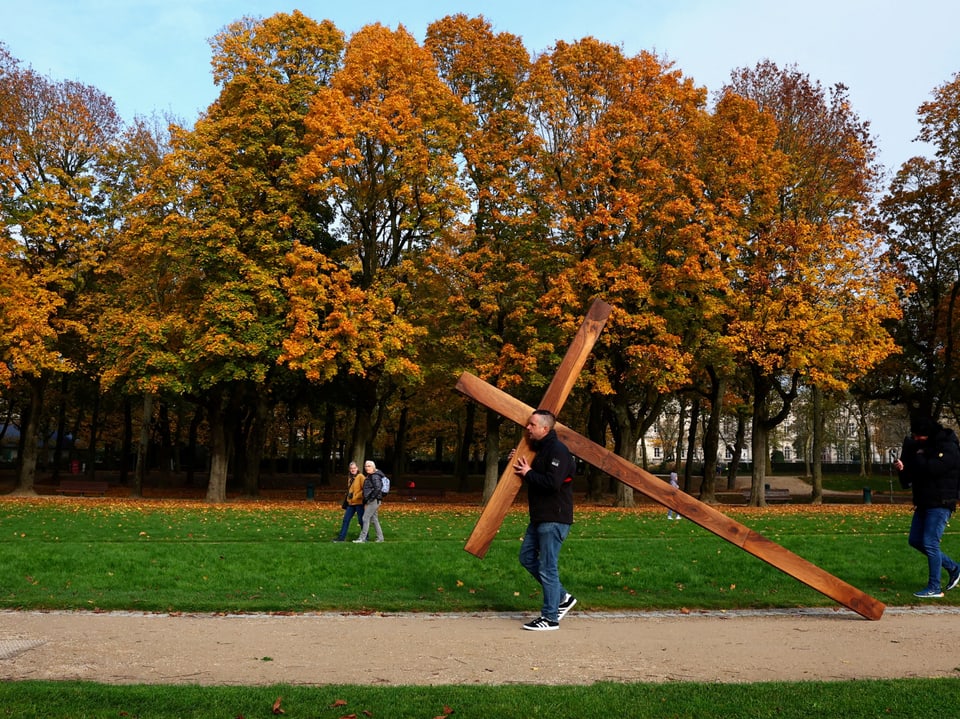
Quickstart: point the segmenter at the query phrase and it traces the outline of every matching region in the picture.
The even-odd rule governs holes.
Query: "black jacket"
[[[940,507],[955,508],[960,492],[960,442],[954,431],[937,425],[936,429],[927,440],[919,441],[910,436],[905,438],[901,452],[901,459],[905,467],[900,473],[900,483],[905,488],[912,488],[914,506],[924,509]]]
[[[531,463],[531,468],[524,477],[527,486],[530,521],[534,523],[546,522],[573,523],[573,478],[575,471],[575,459],[564,444],[559,440],[555,430],[551,430],[541,441],[531,443],[536,454]]]
[[[374,500],[382,500],[382,481],[383,473],[378,469],[365,478],[363,485],[363,498],[364,504],[368,504]]]

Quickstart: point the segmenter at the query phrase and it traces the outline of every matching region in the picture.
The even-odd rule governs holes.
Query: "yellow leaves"
[[[825,224],[797,221],[780,223],[769,236],[758,237],[752,247],[744,249],[741,260],[743,283],[731,297],[731,308],[737,313],[720,342],[729,351],[767,373],[800,370],[822,385],[841,389],[853,377],[861,375],[895,349],[882,324],[898,314],[892,277],[884,277],[883,267],[872,261],[873,253],[861,226],[849,221]]]
[[[435,74],[432,59],[403,28],[393,31],[379,25],[368,25],[351,37],[342,65],[332,78],[330,87],[319,89],[306,121],[309,152],[300,162],[297,180],[338,208],[344,223],[354,231],[348,237],[364,260],[365,284],[371,281],[375,268],[397,264],[396,254],[415,238],[447,225],[467,199],[456,181],[457,171],[453,158],[459,141],[460,104]]]
[[[0,285],[0,369],[0,384],[8,382],[12,373],[37,376],[46,370],[69,371],[74,365],[61,355],[57,348],[58,333],[56,319],[58,312],[67,303],[59,294],[48,289],[43,274],[28,274],[23,267],[3,253],[0,257],[0,275],[3,279]]]
[[[291,277],[282,282],[290,300],[290,311],[287,321],[289,333],[282,346],[283,350],[279,360],[305,372],[310,379],[319,381],[331,379],[342,368],[352,375],[363,376],[371,369],[381,367],[389,373],[404,377],[416,377],[420,372],[415,360],[415,339],[425,332],[397,315],[395,304],[390,297],[378,294],[377,289],[363,290],[354,284],[351,275],[314,250],[298,244],[287,257],[293,271]]]
[[[237,80],[250,80],[252,76],[263,76],[290,83],[303,83],[305,92],[314,85],[325,81],[341,54],[344,43],[343,33],[328,20],[317,22],[297,10],[289,14],[277,13],[261,21],[246,19],[231,24],[211,41],[215,51],[212,60],[214,80],[219,86]]]

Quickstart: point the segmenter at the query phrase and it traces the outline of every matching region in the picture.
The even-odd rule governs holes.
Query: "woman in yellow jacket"
[[[348,469],[347,491],[343,506],[345,511],[339,535],[334,541],[339,542],[345,541],[351,518],[356,514],[358,523],[362,527],[364,503],[363,498],[363,485],[365,478],[359,471],[358,464],[351,462]]]

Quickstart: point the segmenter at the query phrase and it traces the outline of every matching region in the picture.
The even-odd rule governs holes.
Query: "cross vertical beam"
[[[574,338],[565,356],[546,391],[538,408],[547,410],[555,415],[559,413],[590,353],[612,310],[611,306],[598,298],[591,304],[585,319]],[[484,557],[501,525],[521,486],[521,480],[508,463],[465,546],[466,551],[480,558]],[[527,439],[524,435],[513,456],[531,458],[532,451]],[[519,423],[524,426],[527,418]]]

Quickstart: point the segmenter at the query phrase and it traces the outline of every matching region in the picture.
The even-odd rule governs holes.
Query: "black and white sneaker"
[[[577,603],[577,599],[567,592],[558,606],[558,620],[562,620],[565,616]]]
[[[557,630],[559,627],[559,622],[552,621],[542,616],[524,625],[522,629],[534,631],[546,631]]]

